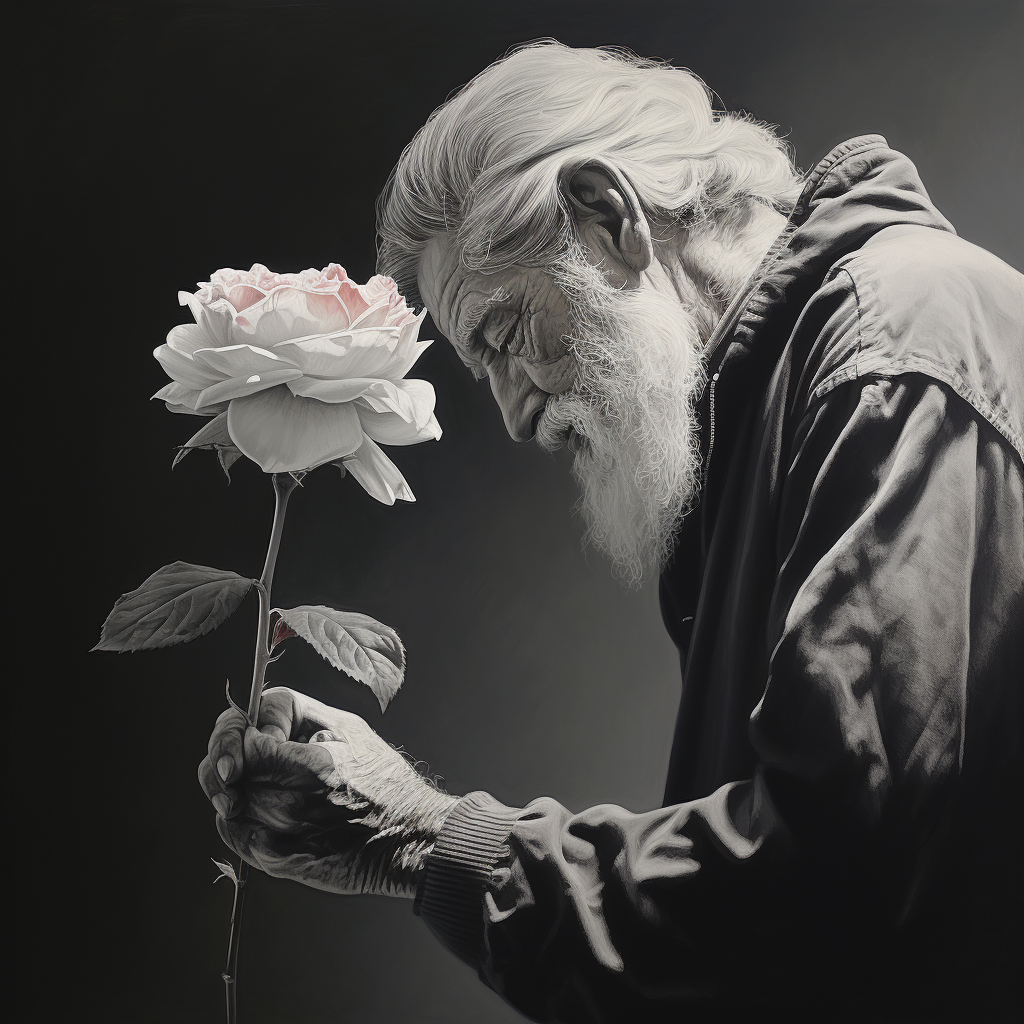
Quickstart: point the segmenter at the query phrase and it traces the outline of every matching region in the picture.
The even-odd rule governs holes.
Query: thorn
[[[233,699],[230,692],[230,682],[227,678],[225,688],[225,695],[229,706],[240,712],[251,727],[253,723],[248,713],[239,706]]]

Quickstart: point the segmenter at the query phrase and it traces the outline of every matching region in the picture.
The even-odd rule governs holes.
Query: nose
[[[502,413],[507,432],[516,441],[524,442],[532,439],[536,431],[536,425],[550,395],[537,387],[525,372],[504,370],[489,371],[490,384],[493,395]]]

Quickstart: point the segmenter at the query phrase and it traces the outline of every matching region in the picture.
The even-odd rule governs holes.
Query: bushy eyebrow
[[[487,298],[468,304],[460,309],[453,340],[461,348],[468,348],[473,334],[487,315],[491,312],[502,308],[508,308],[513,298],[512,294],[504,286],[499,286]]]

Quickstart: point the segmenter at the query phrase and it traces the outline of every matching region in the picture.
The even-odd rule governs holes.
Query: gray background
[[[30,666],[17,690],[28,698],[11,731],[8,791],[13,838],[28,863],[8,883],[29,909],[18,941],[31,966],[12,983],[29,996],[20,1019],[82,1019],[165,1022],[221,1020],[221,971],[230,895],[209,860],[224,853],[194,775],[229,676],[240,701],[248,688],[255,602],[214,634],[185,648],[128,657],[85,653],[113,601],[159,566],[178,558],[259,574],[271,512],[270,484],[253,466],[239,463],[227,488],[211,456],[196,453],[171,474],[170,457],[193,423],[145,400],[165,381],[150,352],[186,316],[175,296],[217,268],[262,262],[281,272],[340,261],[359,280],[374,272],[373,203],[404,143],[443,98],[515,43],[548,35],[573,45],[619,44],[694,69],[725,103],[781,126],[806,169],[846,137],[876,131],[915,160],[934,199],[963,235],[1022,267],[1020,3],[604,2],[436,3],[81,4],[73,20],[49,9],[21,39],[14,119],[23,184],[11,201],[30,215],[24,251],[41,298],[29,320],[30,359],[10,387],[31,404],[12,436],[45,474],[25,489],[19,462],[7,479],[37,533],[21,531],[11,555],[32,555],[30,622],[48,624],[44,641],[20,640]],[[659,622],[655,587],[624,594],[598,555],[582,553],[567,462],[509,441],[484,384],[475,384],[444,344],[434,346],[416,370],[436,385],[443,440],[395,452],[419,502],[387,509],[329,469],[317,471],[294,497],[275,586],[278,603],[321,602],[363,610],[398,628],[410,651],[406,686],[383,718],[371,695],[294,641],[270,677],[357,712],[443,775],[451,793],[484,788],[514,806],[548,793],[576,810],[604,801],[639,810],[659,804],[678,692],[678,659]],[[479,1024],[519,1019],[436,942],[405,901],[336,898],[259,875],[252,882],[242,949],[242,1021]]]

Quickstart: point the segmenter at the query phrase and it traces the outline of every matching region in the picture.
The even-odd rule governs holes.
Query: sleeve
[[[701,799],[640,814],[604,804],[575,815],[551,798],[509,809],[484,793],[469,794],[449,817],[424,872],[416,907],[437,935],[507,1000],[531,1019],[558,1021],[680,1020],[680,1013],[735,989],[770,1003],[842,958],[866,936],[882,949],[878,931],[928,894],[928,842],[951,844],[949,810],[964,762],[969,698],[997,708],[1002,694],[972,691],[1013,686],[1006,666],[1024,611],[1024,502],[1020,461],[1013,450],[959,397],[924,376],[843,384],[805,414],[790,446],[778,523],[777,575],[769,615],[769,673],[760,703],[751,711],[750,738],[759,760],[755,773]],[[998,729],[999,714],[992,714],[977,727]]]

